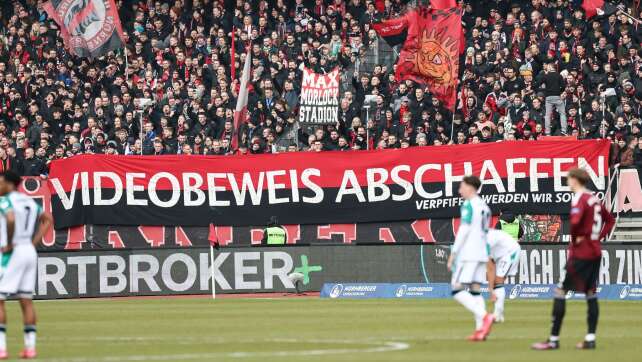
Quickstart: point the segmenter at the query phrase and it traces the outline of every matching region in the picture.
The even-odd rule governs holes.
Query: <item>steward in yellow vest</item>
[[[282,245],[286,244],[287,237],[285,229],[279,225],[276,216],[272,216],[267,226],[264,230],[262,242],[262,245]]]
[[[523,235],[523,229],[521,224],[518,218],[509,210],[503,210],[500,215],[499,220],[495,226],[495,230],[496,229],[502,230],[512,236],[516,240],[521,239]]]

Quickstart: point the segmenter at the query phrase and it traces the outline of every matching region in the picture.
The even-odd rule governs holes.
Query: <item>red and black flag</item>
[[[82,57],[96,58],[112,50],[124,47],[123,33],[117,9],[114,0],[51,0],[43,4],[43,8],[47,13],[58,25],[65,44],[73,54]]]
[[[584,10],[586,14],[587,19],[597,16],[609,16],[617,12],[618,8],[613,4],[607,2],[603,0],[583,0],[582,5],[581,5]]]
[[[391,45],[403,44],[396,67],[396,80],[404,80],[409,79],[419,83],[429,85],[431,93],[443,103],[445,107],[454,110],[457,96],[456,92],[459,61],[460,44],[463,40],[462,36],[461,9],[457,7],[446,9],[430,9],[423,7],[406,13],[403,17],[384,21],[374,25],[374,29]]]
[[[408,20],[408,16],[414,12],[410,12],[399,18],[384,20],[380,22],[372,24],[372,27],[383,40],[392,47],[403,44],[405,43],[408,34],[407,30],[409,25]]]

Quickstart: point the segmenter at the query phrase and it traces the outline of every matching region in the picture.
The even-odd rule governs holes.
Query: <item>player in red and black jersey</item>
[[[571,242],[569,246],[565,278],[556,289],[552,313],[553,319],[551,334],[548,341],[534,344],[532,348],[538,350],[559,349],[559,335],[566,308],[566,294],[569,290],[585,293],[588,307],[587,314],[588,332],[584,340],[576,346],[580,349],[595,349],[595,334],[598,321],[599,310],[596,290],[601,262],[601,248],[600,241],[608,235],[614,226],[615,221],[613,217],[603,205],[601,201],[586,189],[589,178],[588,173],[581,169],[573,169],[568,172],[567,178],[569,187],[574,193],[572,201],[570,214],[571,232]]]

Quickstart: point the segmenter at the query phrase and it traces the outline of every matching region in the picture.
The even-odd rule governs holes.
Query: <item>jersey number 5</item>
[[[594,215],[593,216],[593,222],[591,232],[591,239],[594,240],[598,240],[600,234],[602,229],[602,224],[603,222],[601,212],[601,205],[599,204],[595,204],[593,208]]]

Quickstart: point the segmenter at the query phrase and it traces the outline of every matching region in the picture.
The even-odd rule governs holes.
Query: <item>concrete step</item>
[[[628,239],[620,238],[612,237],[614,238],[609,239],[609,242],[619,242],[624,243],[628,242],[637,243],[642,242],[642,239],[636,238],[632,239]]]
[[[620,215],[619,222],[637,222],[642,223],[642,217],[628,217],[621,216]]]
[[[637,228],[642,229],[642,221],[620,221],[616,224],[616,228],[620,229],[621,228]]]
[[[628,232],[630,231],[620,231],[616,230],[613,235],[613,240],[634,241],[632,240],[638,241],[642,241],[642,231]]]
[[[637,235],[642,236],[642,230],[622,230],[616,229],[614,234],[618,234]]]

